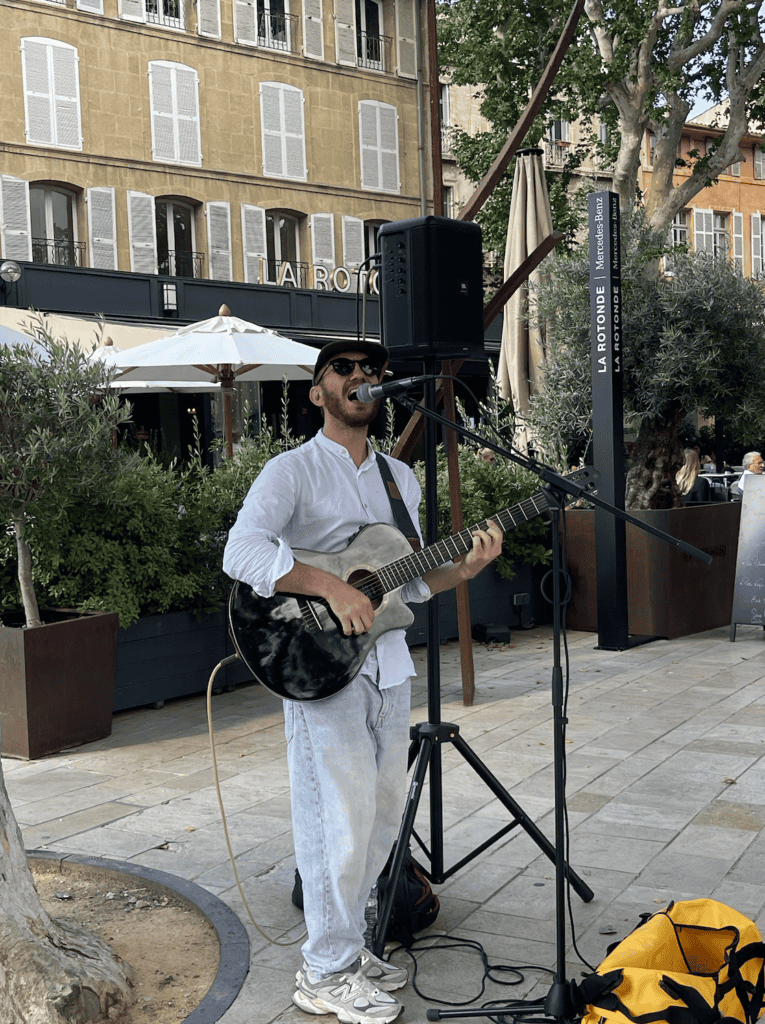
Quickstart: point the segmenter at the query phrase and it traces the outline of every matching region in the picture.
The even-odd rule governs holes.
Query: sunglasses
[[[363,373],[368,376],[379,377],[382,368],[381,364],[367,357],[363,359],[337,358],[328,362],[328,366],[332,368],[339,376],[349,376],[357,364],[360,367]],[[319,379],[323,378],[327,368],[325,368]]]

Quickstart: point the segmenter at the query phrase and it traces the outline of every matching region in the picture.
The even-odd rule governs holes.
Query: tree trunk
[[[14,816],[0,771],[0,963],[0,1021],[16,1024],[95,1024],[118,1020],[124,1010],[134,1001],[132,971],[101,939],[71,924],[50,918],[41,905],[27,862],[22,837]]]
[[[26,618],[26,626],[30,628],[42,625],[33,583],[31,550],[24,536],[23,524],[20,520],[13,523],[16,539],[18,558],[18,576],[23,604]]]
[[[625,508],[631,510],[665,509],[684,507],[684,502],[676,484],[676,474],[685,462],[678,436],[678,429],[684,417],[682,409],[667,416],[647,417],[642,420],[632,456],[632,465],[627,474],[625,498]]]

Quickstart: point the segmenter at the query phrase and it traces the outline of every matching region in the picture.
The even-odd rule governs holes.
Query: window
[[[165,27],[184,29],[184,7],[183,0],[120,0],[120,16],[125,20],[132,20]]]
[[[725,214],[719,214],[715,213],[713,219],[713,252],[716,257],[727,256],[730,247],[729,238],[729,231],[728,216]]]
[[[185,65],[162,61],[149,62],[149,73],[152,131],[152,153],[154,160],[198,166],[202,164],[198,97],[199,83],[196,71]]]
[[[232,280],[232,258],[231,239],[230,206],[228,202],[207,202],[206,212],[209,256],[209,279],[228,281]]]
[[[295,287],[307,287],[307,264],[300,264],[299,233],[299,223],[297,217],[275,211],[267,211],[265,217],[266,241],[267,277],[263,283],[273,283]]]
[[[129,240],[131,263],[131,272],[157,274],[157,259],[155,201],[153,196],[129,190],[127,194],[128,206]]]
[[[398,115],[395,107],[376,101],[360,101],[359,106],[361,160],[361,188],[372,190],[398,193],[400,189],[398,145]]]
[[[569,123],[564,120],[554,120],[547,131],[551,142],[567,142],[569,138]]]
[[[731,164],[728,170],[728,173],[733,176],[740,176],[741,172],[741,163],[742,162],[738,161]]]
[[[220,0],[198,0],[197,9],[197,30],[199,35],[217,39],[221,39]]]
[[[379,232],[381,225],[379,222],[366,222],[364,226],[364,255],[366,260],[380,251],[379,238]]]
[[[758,213],[751,215],[751,244],[752,262],[751,273],[754,278],[761,276],[763,269],[762,260],[763,244],[763,217]]]
[[[454,196],[455,190],[453,186],[443,186],[443,216],[450,218],[455,218],[455,200]]]
[[[82,256],[85,248],[84,243],[78,243],[76,225],[76,203],[74,194],[64,189],[31,185],[29,192],[32,239],[32,260],[36,263],[66,266],[83,266]]]
[[[677,213],[669,230],[667,240],[668,245],[676,247],[684,247],[687,251],[689,240],[690,216],[688,210],[684,210]],[[672,256],[667,255],[664,259],[664,269],[665,273],[670,274],[674,272],[674,262]]]
[[[380,0],[355,0],[358,66],[381,71],[385,70],[384,49],[384,43],[382,33],[383,20]]]
[[[260,86],[263,163],[263,175],[306,181],[307,171],[305,149],[304,99],[302,90],[289,85],[273,82],[262,82]]]
[[[158,200],[155,205],[156,230],[158,265],[158,273],[162,275],[189,278],[201,278],[204,255],[195,251],[195,213],[192,205],[173,200]]]
[[[78,53],[76,47],[51,39],[29,37],[22,39],[21,46],[26,118],[26,138],[28,143],[78,150],[82,149],[78,71]]]
[[[607,145],[610,139],[610,134],[608,126],[602,119],[599,123],[599,140],[602,144]]]
[[[758,145],[754,147],[754,177],[759,180],[765,179],[765,151]]]
[[[415,0],[395,0],[396,29],[397,39],[397,65],[396,69],[399,76],[409,78],[417,78],[416,20],[419,15],[419,7],[415,4]]]
[[[290,51],[288,10],[285,0],[257,0],[258,22],[258,44],[269,48]]]

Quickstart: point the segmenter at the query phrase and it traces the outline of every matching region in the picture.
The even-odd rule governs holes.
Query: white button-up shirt
[[[231,531],[224,551],[223,568],[230,577],[247,583],[260,597],[274,596],[276,581],[290,571],[294,564],[293,548],[324,552],[343,551],[352,536],[364,525],[380,522],[395,525],[390,502],[370,444],[367,458],[358,468],[346,448],[320,433],[300,447],[281,453],[269,461],[253,483]],[[381,634],[361,669],[365,674],[378,679],[381,688],[400,684],[415,673],[403,629]],[[392,474],[419,535],[418,512],[421,490],[412,470],[398,460],[388,458]],[[406,603],[424,602],[431,596],[430,590],[420,578],[405,584],[400,594]]]

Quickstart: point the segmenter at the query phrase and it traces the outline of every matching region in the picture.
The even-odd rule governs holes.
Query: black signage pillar
[[[591,361],[593,408],[593,463],[599,474],[598,495],[619,509],[624,510],[624,470],[621,299],[621,269],[619,201],[615,193],[605,191],[589,195],[591,344]],[[630,646],[628,628],[626,547],[626,523],[598,507],[594,509],[597,568],[597,606],[599,647],[608,650],[623,650]]]

